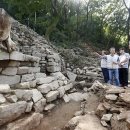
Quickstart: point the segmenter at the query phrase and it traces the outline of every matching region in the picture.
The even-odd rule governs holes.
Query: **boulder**
[[[6,123],[14,120],[19,117],[24,113],[25,113],[26,108],[27,104],[25,101],[20,101],[20,102],[4,105],[0,105],[0,126]]]

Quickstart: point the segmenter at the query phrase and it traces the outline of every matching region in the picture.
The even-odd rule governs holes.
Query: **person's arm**
[[[126,58],[121,62],[120,63],[120,64],[124,64],[128,62],[129,60],[129,56],[130,58],[129,54],[126,54],[125,56]]]
[[[95,55],[96,53],[96,57],[97,56],[101,59],[107,59],[107,55],[101,56],[103,55],[101,55],[96,52]]]

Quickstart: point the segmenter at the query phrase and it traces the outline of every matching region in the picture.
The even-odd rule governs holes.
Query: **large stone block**
[[[52,91],[55,90],[57,90],[59,88],[59,84],[57,80],[55,81],[54,81],[50,83],[49,84],[50,87]]]
[[[51,89],[49,85],[48,84],[45,84],[38,86],[37,90],[38,89],[41,93],[45,94],[49,92],[50,90],[51,92]]]
[[[9,53],[4,52],[0,52],[0,60],[9,60]]]
[[[11,91],[10,86],[7,84],[0,84],[0,93],[10,93]]]
[[[40,71],[40,67],[29,67],[28,73],[39,73]]]
[[[23,74],[27,74],[29,70],[29,67],[24,67],[26,66],[22,67],[19,67],[18,70],[17,74],[21,74],[19,75]]]
[[[17,74],[17,68],[15,67],[8,67],[2,70],[4,71],[0,72],[4,75],[10,75],[8,76],[12,75],[12,76]]]
[[[34,104],[34,108],[35,112],[40,112],[38,113],[43,112],[44,108],[46,104],[46,100],[47,99],[43,98]]]
[[[25,113],[26,108],[27,104],[25,101],[20,101],[20,102],[4,105],[0,105],[0,126],[8,122],[10,122],[21,116],[24,112]]]
[[[59,88],[58,87],[59,95],[60,98],[64,96],[65,92],[65,90],[63,86]]]
[[[15,84],[20,83],[20,76],[19,75],[11,76],[0,75],[0,84],[7,84],[11,85]]]
[[[36,73],[35,76],[36,80],[38,78],[45,78],[46,76],[46,74],[44,73]]]
[[[57,79],[61,80],[65,80],[66,78],[61,72],[57,72],[55,73],[51,73],[51,76],[53,76]]]
[[[35,62],[39,62],[40,60],[40,58],[38,57],[33,56],[29,55],[25,55],[25,61]]]
[[[37,84],[41,85],[42,84],[48,84],[55,80],[55,78],[50,76],[49,78],[49,76],[45,78],[38,78],[37,80]]]
[[[59,92],[57,91],[50,91],[46,96],[47,102],[50,102],[56,100],[59,94]]]
[[[35,79],[34,74],[25,74],[27,75],[22,75],[21,82],[26,82],[31,81]]]
[[[52,73],[61,71],[61,68],[58,66],[49,66],[48,68],[47,66],[47,71]]]
[[[27,90],[18,89],[14,91],[16,92],[15,93],[17,97],[17,98],[22,100],[29,101],[32,99],[33,95],[33,94],[32,90]]]
[[[20,66],[20,62],[18,61],[11,61],[8,63],[8,67],[19,67]]]
[[[2,104],[6,102],[6,100],[4,96],[2,95],[4,94],[0,94],[0,104]]]
[[[42,96],[41,92],[36,89],[33,89],[32,91],[33,93],[33,97],[32,98],[34,102],[35,103],[44,97]]]
[[[10,60],[19,61],[24,61],[25,59],[25,55],[19,52],[15,51],[11,53],[10,56]]]
[[[71,83],[64,86],[65,91],[70,90],[72,87],[73,89],[73,84]]]

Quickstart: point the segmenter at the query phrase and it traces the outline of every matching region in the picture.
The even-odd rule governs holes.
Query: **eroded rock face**
[[[25,101],[21,101],[19,102],[6,105],[0,105],[0,126],[6,123],[14,120],[21,116],[24,112],[25,113],[26,108],[27,104]]]

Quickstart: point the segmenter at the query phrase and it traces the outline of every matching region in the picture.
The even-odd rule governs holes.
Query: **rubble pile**
[[[130,89],[128,88],[125,89],[123,88],[110,85],[103,84],[98,81],[95,81],[91,87],[87,90],[90,98],[91,94],[89,94],[94,92],[94,94],[98,95],[99,99],[99,102],[97,108],[93,111],[88,111],[86,107],[88,101],[92,99],[88,98],[85,103],[86,105],[82,105],[84,106],[84,109],[79,110],[81,111],[76,112],[75,117],[74,117],[66,124],[65,129],[66,130],[90,130],[88,129],[95,130],[130,130],[130,97],[129,99],[130,93]],[[84,104],[84,102],[82,103]]]

